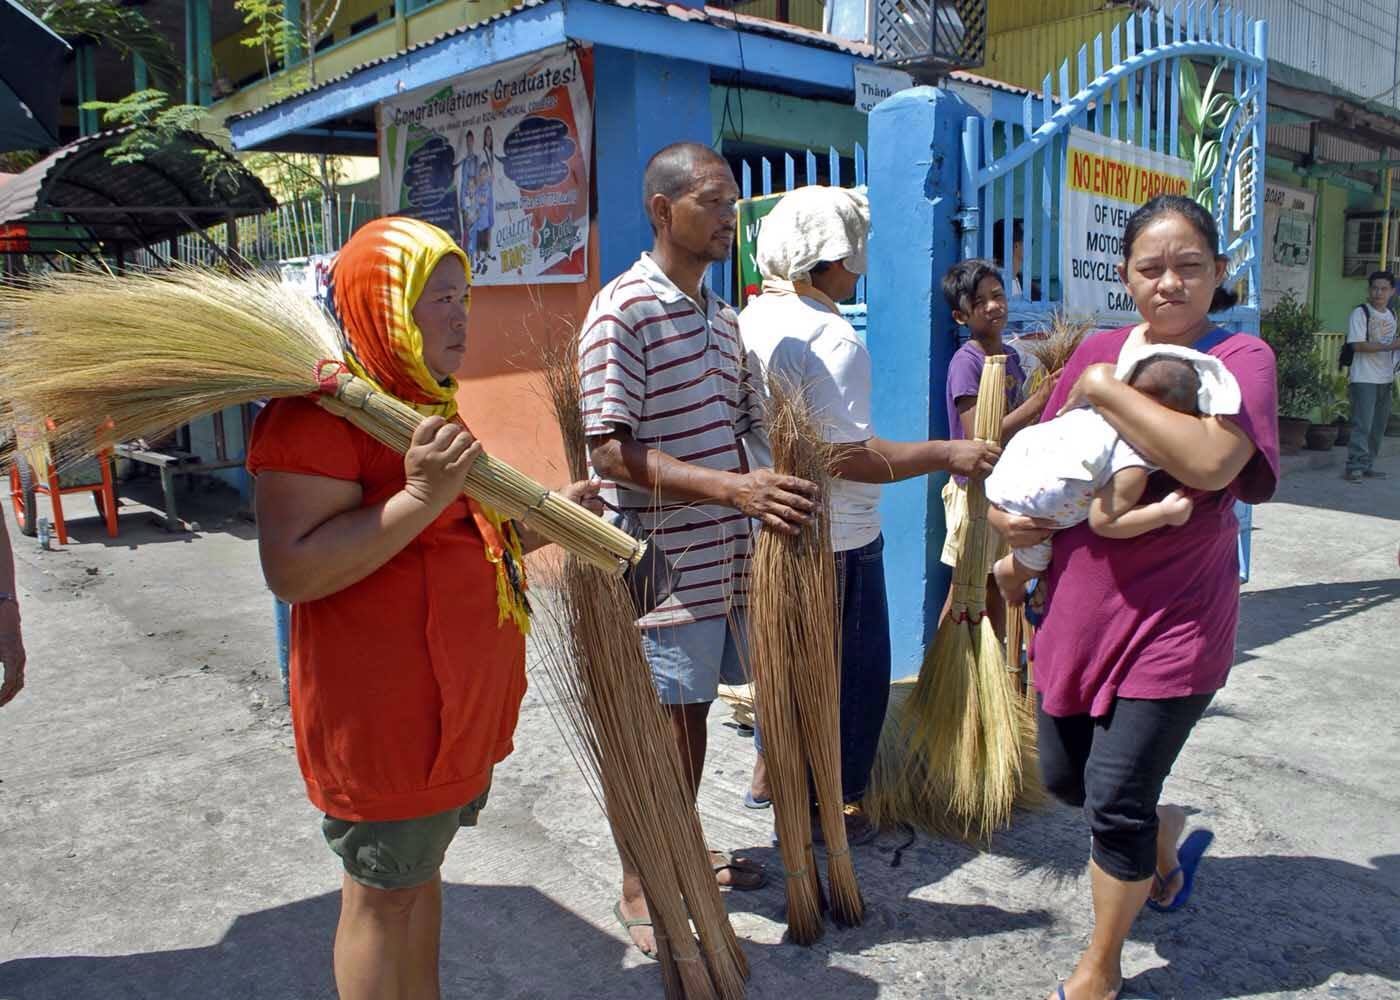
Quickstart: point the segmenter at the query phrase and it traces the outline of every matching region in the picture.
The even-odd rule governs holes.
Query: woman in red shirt
[[[440,865],[459,826],[474,825],[487,796],[493,765],[508,755],[525,684],[524,643],[529,607],[520,557],[538,541],[462,493],[465,476],[482,448],[456,417],[454,373],[465,355],[471,266],[446,232],[418,220],[390,217],[361,228],[338,254],[328,298],[343,331],[349,368],[427,416],[402,457],[307,398],[275,401],[259,416],[247,462],[256,477],[260,551],[268,586],[293,607],[290,678],[297,755],[311,802],[325,814],[322,832],[345,866],[334,966],[339,994],[344,1000],[437,997],[441,909]],[[564,491],[575,500],[590,499],[595,489],[581,482]]]

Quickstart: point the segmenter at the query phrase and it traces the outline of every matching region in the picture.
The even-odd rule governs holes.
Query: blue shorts
[[[640,633],[660,701],[666,705],[706,703],[715,701],[719,684],[741,685],[749,683],[750,677],[747,663],[746,616],[739,610],[729,618],[718,618],[672,626],[644,629]]]

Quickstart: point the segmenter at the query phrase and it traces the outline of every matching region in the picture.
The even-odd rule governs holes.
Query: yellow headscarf
[[[456,379],[437,382],[423,359],[423,336],[411,313],[434,269],[449,254],[460,258],[470,286],[472,274],[468,257],[445,231],[428,223],[405,217],[385,217],[361,227],[335,256],[327,299],[344,335],[347,365],[355,375],[424,414],[457,419]],[[510,618],[524,634],[529,632],[529,611],[521,543],[513,525],[495,511],[472,499],[470,508],[485,542],[487,558],[496,566],[499,622]]]

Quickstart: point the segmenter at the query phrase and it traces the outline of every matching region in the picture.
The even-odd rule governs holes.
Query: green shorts
[[[395,821],[349,821],[326,815],[322,822],[322,832],[331,850],[341,858],[346,873],[357,882],[373,888],[388,890],[410,888],[429,882],[440,870],[448,847],[461,827],[475,826],[488,798],[490,784],[476,799],[464,806],[427,816]]]

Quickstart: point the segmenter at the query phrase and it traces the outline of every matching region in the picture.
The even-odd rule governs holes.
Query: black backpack
[[[1339,356],[1338,365],[1339,369],[1347,369],[1352,365],[1354,357],[1354,343],[1343,343]],[[1363,302],[1352,311],[1353,315],[1356,310],[1361,310],[1365,319],[1369,324],[1369,315],[1366,311],[1366,306]]]

